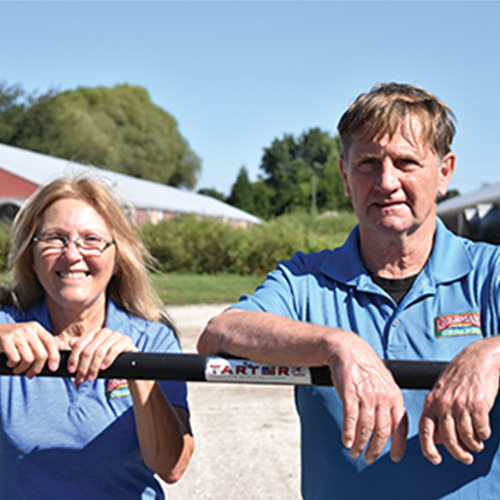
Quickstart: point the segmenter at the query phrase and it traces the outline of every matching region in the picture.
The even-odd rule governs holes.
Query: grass
[[[232,274],[210,275],[204,275],[177,273],[152,274],[152,284],[163,302],[170,305],[207,304],[224,304],[236,302],[240,296],[246,293],[252,293],[259,284],[264,280],[264,276],[241,276]],[[0,273],[0,284],[8,285],[9,273]]]
[[[236,302],[240,296],[246,293],[252,293],[259,284],[264,280],[264,276],[242,276],[231,274],[210,275],[206,274],[202,275],[194,274],[171,273],[164,275],[153,274],[152,279],[153,284],[163,303],[172,305],[199,304],[205,303],[210,304],[220,304]]]

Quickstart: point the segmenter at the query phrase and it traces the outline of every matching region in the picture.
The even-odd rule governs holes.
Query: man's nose
[[[400,184],[399,171],[394,164],[390,161],[384,161],[380,168],[378,182],[378,188],[384,191],[391,192],[399,188]]]

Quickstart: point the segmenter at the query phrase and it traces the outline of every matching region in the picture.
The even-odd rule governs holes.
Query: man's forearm
[[[211,319],[199,339],[197,348],[200,353],[209,354],[226,354],[251,359],[258,362],[276,364],[282,364],[306,366],[324,366],[330,364],[333,349],[339,335],[346,333],[339,329],[297,321],[292,319],[265,312],[251,312],[238,309],[231,309]]]

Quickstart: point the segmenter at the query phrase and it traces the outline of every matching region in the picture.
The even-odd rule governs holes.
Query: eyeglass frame
[[[74,243],[80,254],[85,255],[89,255],[88,252],[96,252],[95,256],[102,255],[103,252],[112,245],[116,243],[115,239],[107,240],[103,236],[97,235],[92,235],[96,238],[100,239],[104,246],[101,248],[89,249],[85,249],[81,247],[81,240],[86,236],[79,236],[75,238],[69,238],[68,236],[57,234],[59,235],[47,236],[46,237],[34,235],[32,239],[32,243],[47,243],[46,238],[58,238],[63,242],[63,246],[59,247],[57,246],[47,247],[45,251],[53,250],[54,251],[60,251],[61,253],[67,249],[70,243]]]

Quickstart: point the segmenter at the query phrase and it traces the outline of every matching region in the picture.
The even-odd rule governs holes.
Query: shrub
[[[10,225],[5,224],[0,222],[0,272],[5,272],[7,268],[8,255],[10,247]]]
[[[159,269],[164,272],[217,273],[225,273],[230,272],[244,275],[257,274],[265,274],[274,268],[278,262],[290,258],[298,249],[306,252],[319,251],[325,248],[332,248],[341,244],[356,222],[355,215],[349,213],[330,217],[315,217],[305,214],[284,215],[267,223],[253,226],[247,230],[226,225],[216,220],[201,219],[191,216],[183,216],[168,220],[155,225],[147,224],[140,229],[140,234],[153,256],[157,259]]]

